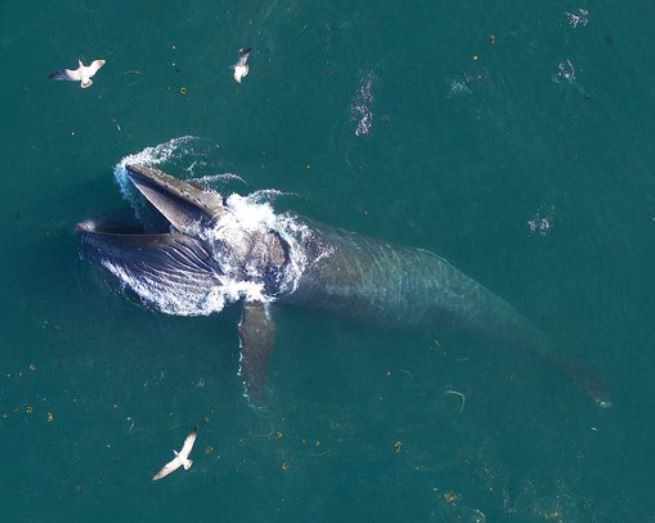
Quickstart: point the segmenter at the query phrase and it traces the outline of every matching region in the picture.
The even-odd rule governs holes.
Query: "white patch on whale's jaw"
[[[106,259],[100,262],[103,267],[116,277],[122,290],[129,290],[145,305],[166,314],[181,316],[200,316],[222,311],[226,302],[225,293],[219,291],[219,286],[206,288],[170,283],[162,284],[161,280],[156,279],[145,273],[135,271],[119,263]]]

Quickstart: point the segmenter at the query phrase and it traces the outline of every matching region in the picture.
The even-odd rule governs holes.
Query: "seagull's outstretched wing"
[[[98,59],[93,61],[88,68],[89,77],[95,75],[98,70],[106,63],[106,60],[102,59]]]
[[[180,467],[182,463],[180,459],[176,456],[175,458],[163,466],[162,469],[151,479],[154,481],[161,479],[166,476],[170,474],[176,470]]]
[[[55,80],[60,80],[79,81],[81,80],[81,76],[78,70],[63,69],[51,73],[48,75],[48,79]]]
[[[197,433],[197,429],[194,428],[192,432],[186,437],[182,448],[179,453],[183,457],[188,458],[196,439]]]
[[[239,55],[237,63],[234,65],[238,66],[242,66],[246,65],[246,63],[249,57],[252,50],[249,46],[248,48],[243,48],[239,50]]]

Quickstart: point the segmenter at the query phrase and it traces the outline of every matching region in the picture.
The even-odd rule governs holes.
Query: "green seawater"
[[[434,2],[164,1],[3,2],[0,8],[0,108],[2,252],[0,259],[0,504],[3,522],[137,521],[555,521],[578,522],[654,521],[655,356],[653,347],[655,203],[653,1],[517,1],[443,0]],[[615,406],[602,410],[560,376],[517,349],[455,332],[395,333],[292,309],[276,309],[277,340],[269,371],[267,407],[254,410],[243,397],[238,375],[237,305],[209,317],[170,317],[151,311],[116,293],[79,259],[74,223],[125,205],[113,176],[114,165],[127,155],[187,134],[198,137],[212,162],[192,168],[196,176],[229,172],[244,178],[240,192],[271,188],[296,194],[275,204],[323,222],[393,242],[430,249],[516,306],[551,337],[563,355],[587,363],[607,385]],[[151,478],[194,425],[199,429],[192,468],[153,483]],[[78,60],[107,59],[90,89],[45,79],[48,73]],[[229,68],[243,46],[252,46],[250,75],[237,86]],[[177,162],[175,174],[189,176],[192,157]],[[373,123],[367,133],[354,134],[363,115]],[[587,11],[577,23],[566,14]]]

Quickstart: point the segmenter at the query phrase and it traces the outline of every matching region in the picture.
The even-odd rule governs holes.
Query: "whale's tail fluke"
[[[574,356],[570,356],[561,352],[547,335],[535,325],[524,317],[510,305],[496,296],[498,309],[502,311],[503,319],[512,318],[506,322],[499,320],[496,324],[497,329],[490,329],[500,339],[508,341],[517,347],[522,348],[547,365],[560,375],[568,379],[572,385],[594,400],[596,404],[603,408],[610,408],[612,404],[607,388],[596,372],[588,364]],[[502,306],[498,305],[502,302]]]
[[[612,407],[612,402],[606,387],[598,377],[595,372],[584,363],[577,359],[565,358],[554,353],[550,353],[543,356],[544,360],[552,367],[559,372],[565,375],[575,386],[583,391],[589,396],[602,408],[608,408]]]
[[[449,281],[459,283],[459,288],[470,288],[470,292],[458,294],[467,297],[468,303],[454,310],[463,312],[458,315],[458,323],[470,329],[494,338],[499,341],[508,343],[513,347],[523,350],[546,364],[560,375],[567,378],[576,388],[590,397],[603,409],[613,406],[605,386],[592,368],[584,362],[559,350],[555,343],[537,326],[525,317],[510,304],[489,290],[460,273],[452,270]]]
[[[598,375],[587,363],[575,357],[562,353],[549,337],[540,329],[503,300],[495,296],[497,310],[502,311],[498,320],[491,332],[501,339],[508,341],[517,347],[525,349],[547,365],[560,375],[568,379],[573,386],[594,400],[596,404],[603,408],[610,408],[612,404],[607,388]]]

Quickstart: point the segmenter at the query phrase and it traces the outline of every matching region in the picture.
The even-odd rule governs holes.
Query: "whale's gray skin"
[[[241,374],[249,394],[255,398],[265,383],[267,360],[274,343],[275,327],[270,310],[270,303],[301,306],[368,323],[405,328],[453,326],[476,331],[530,351],[568,376],[604,407],[611,405],[603,388],[581,366],[563,362],[542,332],[505,301],[433,253],[420,249],[396,246],[358,234],[321,225],[295,216],[295,222],[311,232],[297,237],[296,249],[304,260],[302,271],[289,284],[290,244],[275,230],[252,230],[238,240],[227,237],[209,239],[203,232],[216,224],[227,211],[222,195],[179,180],[154,168],[132,165],[126,167],[130,180],[164,220],[147,228],[130,214],[109,215],[79,223],[77,227],[85,257],[107,266],[107,260],[116,268],[159,292],[177,286],[184,289],[189,301],[202,301],[221,278],[226,258],[237,268],[237,277],[263,285],[266,301],[244,301],[239,333],[241,344]]]

